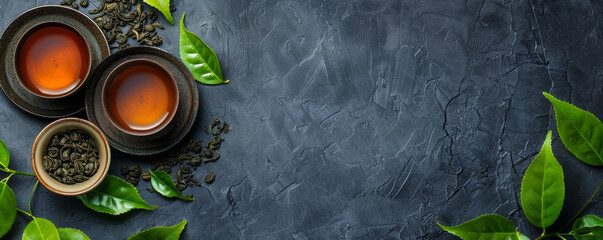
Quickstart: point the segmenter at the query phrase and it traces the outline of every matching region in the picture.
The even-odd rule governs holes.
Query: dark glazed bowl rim
[[[16,56],[21,52],[23,45],[29,37],[36,32],[46,27],[57,26],[63,27],[68,29],[75,33],[84,43],[88,52],[88,61],[87,72],[84,79],[80,80],[76,87],[75,87],[66,93],[59,95],[54,96],[50,95],[42,95],[37,93],[29,88],[23,81],[20,75],[21,75],[19,71],[17,71],[17,75],[23,87],[32,94],[37,96],[41,98],[53,99],[64,98],[68,97],[79,91],[92,71],[92,57],[90,53],[90,46],[81,33],[81,32],[69,25],[61,22],[55,21],[49,21],[47,22],[42,22],[32,26],[26,30],[24,34],[19,38],[18,42],[17,47],[14,54]],[[15,57],[14,67],[19,68],[18,57]]]
[[[146,136],[155,134],[165,128],[173,119],[178,109],[179,101],[179,93],[176,81],[167,69],[155,61],[148,59],[139,58],[126,61],[120,64],[109,73],[107,78],[102,87],[102,95],[101,95],[103,110],[107,116],[107,118],[115,127],[128,134],[136,136]],[[168,116],[159,126],[147,131],[134,131],[126,129],[116,122],[114,118],[111,115],[107,105],[108,103],[108,97],[111,85],[120,74],[130,67],[137,65],[147,65],[158,69],[168,76],[169,80],[169,84],[172,84],[175,90],[175,103],[172,110]]]
[[[34,7],[22,13],[10,22],[0,37],[0,82],[0,87],[5,94],[16,106],[29,113],[37,116],[49,118],[60,118],[74,114],[84,109],[85,105],[85,90],[93,71],[100,63],[104,59],[109,56],[111,52],[103,32],[94,21],[82,12],[64,6],[50,5]],[[16,52],[20,38],[32,27],[47,22],[58,22],[69,27],[79,33],[88,46],[91,60],[89,72],[86,78],[78,89],[69,95],[57,98],[47,98],[34,94],[22,84],[17,74],[18,70],[15,64]]]

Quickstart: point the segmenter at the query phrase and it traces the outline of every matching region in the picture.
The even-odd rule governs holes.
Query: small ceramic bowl
[[[0,37],[0,66],[0,87],[9,99],[17,106],[25,111],[38,116],[53,118],[59,118],[71,115],[84,109],[85,105],[85,90],[92,75],[93,70],[106,58],[111,55],[110,49],[103,32],[91,18],[80,11],[64,6],[47,5],[34,8],[22,13],[9,24]],[[80,79],[75,86],[63,86],[54,84],[44,86],[45,91],[53,90],[51,92],[41,93],[36,91],[43,88],[31,88],[33,82],[23,80],[21,71],[29,69],[23,66],[44,66],[48,70],[48,64],[42,65],[36,63],[43,60],[40,56],[30,59],[38,59],[32,63],[21,65],[19,61],[22,54],[47,45],[36,40],[48,38],[36,38],[36,36],[47,36],[48,32],[58,33],[56,28],[49,27],[60,27],[59,29],[68,30],[54,37],[62,36],[59,39],[82,39],[84,44],[76,44],[81,42],[76,40],[70,42],[83,47],[82,53],[87,49],[88,55],[80,54],[81,58],[89,60],[87,64],[82,62],[80,74],[88,70],[85,80]],[[60,48],[52,48],[53,52],[58,50],[56,66],[63,66],[67,63],[64,59],[72,54],[63,54]],[[30,44],[26,44],[29,39],[33,40]],[[45,72],[43,67],[38,73]],[[78,36],[75,37],[67,32],[73,33]],[[47,63],[49,58],[44,58]]]
[[[100,184],[107,174],[110,163],[111,156],[109,143],[101,130],[89,121],[77,118],[64,118],[51,123],[41,131],[34,142],[31,155],[31,161],[33,170],[40,183],[49,190],[60,195],[71,196],[81,195],[90,191]],[[57,133],[66,130],[81,130],[89,134],[96,143],[99,153],[99,167],[96,173],[89,179],[83,182],[70,185],[64,184],[59,182],[52,177],[44,170],[42,160],[48,146],[53,136]]]
[[[45,95],[40,92],[37,92],[31,84],[25,81],[20,70],[17,71],[17,76],[24,89],[30,93],[41,98],[56,99],[67,98],[80,90],[91,71],[91,67],[92,57],[90,51],[91,48],[81,32],[69,25],[64,23],[51,21],[47,22],[43,22],[33,26],[27,30],[25,34],[20,37],[18,41],[18,46],[15,51],[14,55],[16,56],[14,65],[16,69],[20,69],[20,56],[24,50],[24,46],[28,39],[32,39],[33,35],[41,31],[54,31],[49,28],[63,29],[67,30],[60,34],[64,34],[58,36],[62,37],[67,34],[75,36],[74,38],[79,39],[84,46],[81,50],[84,58],[80,62],[78,58],[77,60],[79,62],[87,63],[80,68],[85,73],[72,87],[71,85],[69,90],[63,93],[50,95]],[[49,53],[45,54],[46,58],[52,57],[55,58],[57,57],[51,54],[57,54],[56,50],[51,49],[47,49]],[[44,57],[43,53],[37,53],[37,52],[32,55],[36,55],[39,59]],[[44,67],[43,66],[35,65],[37,71]],[[62,45],[73,46],[63,42]],[[38,42],[38,49],[41,44]],[[52,40],[46,40],[47,42]]]
[[[132,47],[114,53],[102,62],[94,71],[86,88],[86,111],[89,120],[100,128],[105,134],[112,148],[132,155],[154,155],[165,151],[173,147],[185,137],[192,127],[197,117],[199,106],[199,93],[197,83],[194,79],[189,69],[184,65],[180,59],[161,49],[154,47]],[[107,114],[104,91],[108,85],[106,82],[112,79],[109,75],[122,64],[136,59],[142,59],[154,62],[165,69],[174,80],[176,84],[178,93],[178,104],[175,114],[168,124],[159,131],[149,135],[133,135],[125,132],[114,124]]]
[[[179,100],[179,96],[178,87],[175,79],[165,67],[151,59],[138,58],[126,61],[119,65],[109,73],[107,79],[103,85],[101,98],[103,103],[103,110],[113,126],[125,133],[136,136],[146,136],[156,134],[166,127],[173,119],[178,108]],[[167,79],[163,79],[166,85],[164,87],[172,98],[167,102],[171,101],[172,105],[167,111],[162,120],[148,126],[144,126],[141,130],[132,130],[121,124],[119,122],[110,110],[109,103],[110,97],[119,98],[118,94],[110,94],[112,88],[117,79],[124,74],[129,76],[138,75],[131,78],[130,83],[124,83],[124,88],[130,88],[125,91],[139,90],[145,88],[141,83],[151,84],[151,86],[147,86],[146,89],[158,89],[157,82],[140,81],[141,70],[132,70],[137,67],[145,67],[154,71],[156,75],[162,75]],[[139,98],[156,98],[161,97],[152,94],[141,92],[137,93],[131,92],[125,92],[129,95],[136,95],[136,103],[138,104]],[[143,101],[152,101],[152,99],[147,99]],[[149,111],[149,108],[142,112]],[[155,105],[153,109],[157,109]],[[144,76],[148,79],[147,75]],[[148,72],[143,74],[149,74]]]

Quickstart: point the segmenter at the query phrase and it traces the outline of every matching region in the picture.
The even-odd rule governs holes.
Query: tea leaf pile
[[[567,233],[556,232],[552,233],[547,233],[546,229],[556,221],[562,209],[565,195],[565,187],[563,169],[554,156],[551,145],[551,130],[546,137],[541,150],[527,169],[521,184],[521,205],[527,219],[535,226],[542,228],[543,232],[536,240],[551,237],[556,237],[560,239],[566,239],[562,236],[572,236],[579,240],[603,240],[603,219],[593,215],[588,215],[578,218],[602,186],[603,182],[588,201],[569,223],[558,230],[563,230],[574,220],[573,226],[571,231]],[[603,166],[603,123],[592,114],[569,103],[561,101],[547,93],[542,93],[550,101],[554,108],[559,135],[565,147],[581,161],[594,166]],[[530,239],[518,232],[513,224],[507,219],[499,215],[485,215],[459,225],[451,227],[437,224],[444,230],[465,240],[490,239]]]
[[[120,50],[130,47],[130,45],[127,41],[129,37],[137,41],[139,45],[144,45],[155,46],[159,45],[164,41],[161,37],[157,35],[156,28],[164,29],[160,23],[156,22],[158,14],[154,11],[145,11],[144,6],[139,3],[139,0],[100,0],[99,7],[88,11],[91,14],[95,14],[93,20],[103,32],[109,44],[117,43]],[[77,0],[64,0],[59,4],[70,6],[79,10]],[[169,0],[162,0],[158,2],[167,2],[168,9],[167,10],[168,14],[176,9],[169,9]],[[80,7],[87,7],[88,3],[81,0]],[[157,2],[157,0],[149,2]],[[169,21],[173,24],[173,20]]]

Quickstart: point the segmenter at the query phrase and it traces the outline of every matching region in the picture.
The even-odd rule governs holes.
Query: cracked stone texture
[[[217,177],[215,183],[185,191],[197,199],[193,202],[169,199],[148,192],[149,182],[141,182],[138,188],[144,199],[160,208],[154,211],[136,210],[119,217],[98,214],[88,209],[75,198],[58,196],[41,187],[32,201],[33,214],[54,221],[58,227],[74,227],[82,230],[94,239],[123,239],[141,230],[156,226],[174,225],[184,219],[189,221],[181,239],[454,239],[451,235],[442,232],[435,224],[455,225],[484,214],[494,213],[509,217],[524,234],[534,238],[542,232],[526,220],[519,201],[520,184],[523,174],[540,147],[548,130],[554,130],[553,149],[565,172],[566,190],[565,208],[552,230],[560,228],[579,210],[603,177],[601,170],[582,163],[564,148],[557,134],[553,110],[541,93],[546,91],[603,117],[603,28],[603,2],[580,0],[525,0],[519,1],[483,0],[351,0],[347,1],[293,0],[238,1],[174,0],[177,10],[173,17],[178,20],[186,10],[186,27],[200,35],[217,53],[225,75],[232,83],[219,86],[198,85],[201,103],[199,115],[188,139],[209,139],[203,131],[215,116],[232,123],[233,130],[224,137],[221,160],[199,168],[198,178],[215,171]],[[30,171],[29,154],[35,135],[52,120],[35,117],[20,110],[1,93],[0,100],[0,136],[9,146],[14,170]],[[4,1],[0,6],[0,25],[4,28],[21,12],[39,5],[58,4],[59,0],[35,1]],[[140,164],[144,170],[163,156],[136,157],[114,151],[110,173],[117,175],[124,164]],[[8,183],[15,190],[19,207],[25,209],[34,179],[17,175]],[[160,32],[164,39],[162,48],[178,55],[178,28],[169,24],[161,16],[160,21],[167,29]],[[6,239],[19,239],[29,219],[20,214]],[[603,216],[602,196],[597,196],[587,212]]]

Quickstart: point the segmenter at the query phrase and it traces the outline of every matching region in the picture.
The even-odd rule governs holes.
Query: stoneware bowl
[[[0,86],[8,98],[17,106],[25,111],[38,116],[53,118],[58,118],[67,116],[83,110],[85,106],[85,89],[87,88],[89,79],[93,71],[111,52],[108,44],[102,31],[92,19],[82,12],[68,7],[48,5],[34,8],[23,13],[13,20],[6,28],[0,38],[0,82]],[[28,38],[34,30],[47,25],[57,25],[65,27],[76,33],[83,39],[89,50],[90,63],[88,77],[67,94],[55,97],[41,96],[30,90],[21,81],[17,62],[20,49],[24,40]]]
[[[133,59],[122,63],[110,72],[106,80],[103,85],[101,99],[103,103],[103,110],[112,125],[125,133],[136,136],[146,136],[158,133],[168,125],[173,119],[178,108],[179,96],[178,87],[175,79],[166,68],[152,59],[146,59],[140,58],[138,59]],[[110,114],[108,101],[110,89],[112,85],[118,76],[119,75],[132,67],[139,65],[146,65],[154,68],[162,72],[167,78],[168,84],[172,84],[174,99],[173,97],[174,105],[165,119],[156,127],[150,130],[142,131],[132,131],[121,126]]]
[[[163,152],[171,148],[183,139],[192,127],[196,119],[199,106],[199,93],[197,83],[188,69],[178,58],[161,49],[153,47],[132,47],[114,53],[102,62],[91,75],[89,84],[86,90],[86,112],[89,120],[100,128],[106,136],[112,148],[132,155],[151,155]],[[130,61],[134,61],[138,59],[144,59],[155,63],[164,68],[175,81],[178,91],[178,100],[177,109],[173,117],[168,124],[153,134],[147,135],[135,135],[127,133],[114,124],[105,110],[106,106],[103,99],[106,82],[111,79],[110,74],[116,69]]]
[[[51,123],[40,132],[34,142],[31,155],[31,161],[33,170],[40,183],[49,190],[60,195],[71,196],[81,195],[90,191],[100,184],[107,174],[110,163],[111,154],[109,144],[105,136],[101,130],[89,121],[77,118],[64,118]],[[89,180],[71,185],[63,184],[54,179],[44,170],[42,160],[51,139],[58,132],[68,130],[82,130],[89,134],[96,143],[99,151],[99,168],[96,174],[92,176]]]

